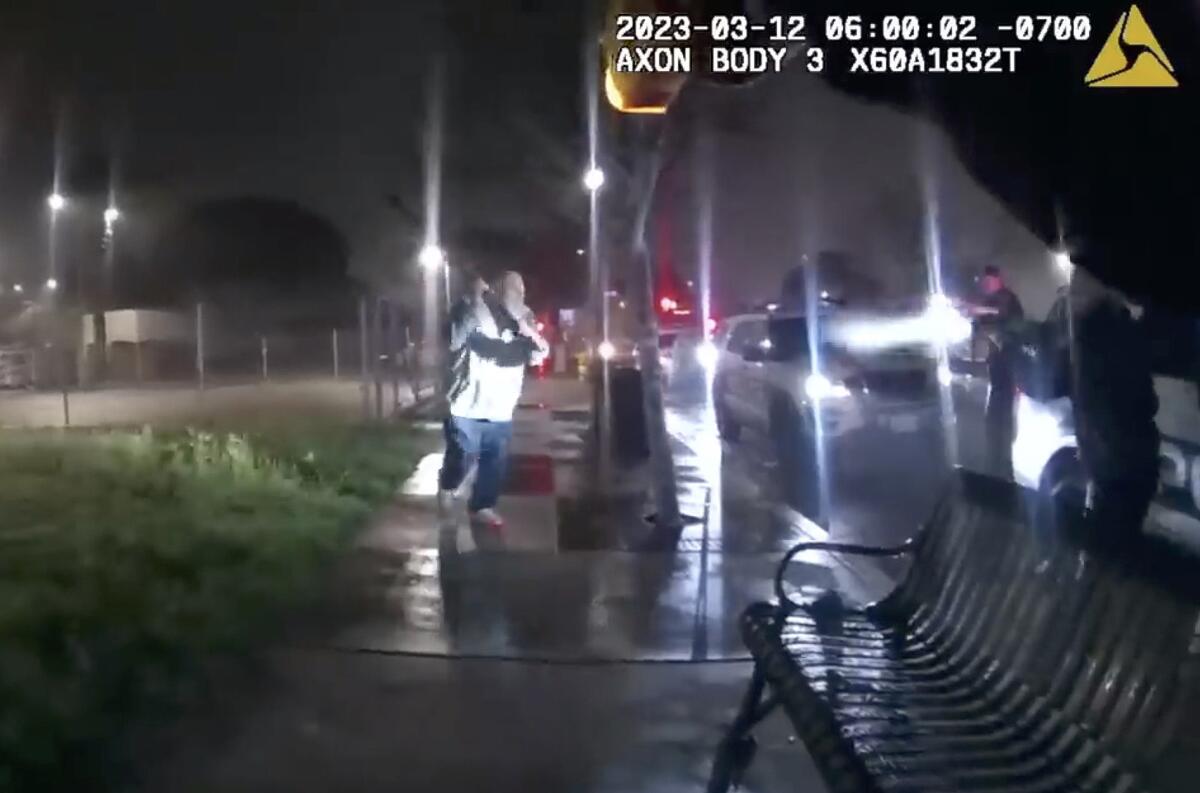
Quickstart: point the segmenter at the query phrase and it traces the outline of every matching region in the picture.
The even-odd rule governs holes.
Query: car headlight
[[[808,396],[815,401],[832,398],[842,398],[851,396],[851,390],[843,383],[835,383],[821,373],[812,373],[805,380],[805,390]]]
[[[947,345],[959,344],[972,336],[972,323],[958,311],[954,307],[944,295],[936,294],[931,296],[929,304],[924,315],[924,321],[927,325],[930,341]]]
[[[696,347],[695,352],[696,359],[700,365],[706,369],[711,369],[716,366],[718,359],[718,351],[715,345],[709,341],[704,341]]]

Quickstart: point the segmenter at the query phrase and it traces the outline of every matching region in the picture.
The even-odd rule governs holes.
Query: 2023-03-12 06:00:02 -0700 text
[[[805,67],[814,73],[826,70],[825,44],[849,48],[848,71],[872,73],[1005,73],[1015,71],[1023,44],[1040,42],[1080,42],[1090,40],[1093,28],[1089,15],[1021,15],[995,23],[983,23],[974,15],[943,15],[928,19],[915,15],[887,15],[877,20],[854,14],[830,15],[818,21],[802,15],[772,16],[758,23],[745,16],[714,16],[700,22],[684,14],[617,15],[613,32],[618,43],[631,42],[642,46],[619,46],[612,64],[618,72],[691,72],[693,45],[711,71],[738,72],[780,71],[789,51],[802,47]]]

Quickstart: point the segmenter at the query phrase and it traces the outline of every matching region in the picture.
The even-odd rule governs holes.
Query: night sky
[[[583,84],[585,4],[546,0],[285,2],[277,0],[76,3],[48,0],[0,9],[0,281],[37,280],[47,271],[47,213],[44,200],[53,182],[56,142],[63,190],[73,201],[58,227],[60,269],[95,259],[110,166],[123,212],[117,251],[165,273],[174,265],[154,245],[162,231],[199,200],[253,197],[281,198],[324,219],[345,237],[351,272],[378,285],[403,284],[421,240],[424,133],[433,74],[443,88],[441,235],[456,260],[490,269],[516,265],[527,272],[546,301],[571,301],[581,294],[583,260],[572,254],[586,237],[586,200],[578,181],[588,155]],[[706,189],[712,191],[714,283],[719,304],[774,297],[783,274],[806,253],[837,249],[891,290],[904,290],[921,258],[919,234],[924,212],[937,203],[944,266],[963,277],[989,262],[1007,268],[1031,312],[1048,303],[1056,284],[1046,247],[969,176],[943,132],[885,104],[868,104],[794,69],[738,90],[691,84],[673,109],[654,230],[665,237],[679,275],[693,278],[699,257],[697,219]],[[1111,161],[1087,153],[1073,162],[1075,190],[1087,201]],[[1096,214],[1090,231],[1114,225]],[[982,112],[991,98],[973,89]],[[1176,191],[1182,171],[1166,172]],[[602,107],[607,127],[621,122]]]
[[[168,216],[200,198],[249,195],[289,198],[331,221],[349,238],[354,270],[365,273],[386,267],[410,245],[422,212],[422,141],[430,77],[440,54],[444,89],[443,235],[451,239],[466,228],[532,244],[542,235],[577,226],[586,207],[577,190],[583,124],[579,85],[583,13],[569,4],[532,2],[450,3],[437,2],[133,2],[119,0],[107,4],[47,2],[0,10],[0,272],[34,277],[46,262],[46,195],[52,185],[57,130],[64,193],[77,199],[61,223],[63,236],[93,234],[103,205],[109,161],[114,162],[118,199],[126,215],[122,230],[124,251],[145,247]],[[417,217],[394,211],[384,198],[396,193]]]

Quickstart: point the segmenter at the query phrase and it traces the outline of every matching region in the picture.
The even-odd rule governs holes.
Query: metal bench
[[[719,748],[708,790],[717,793],[736,785],[754,755],[753,727],[778,707],[787,714],[832,793],[867,791],[950,793],[954,791],[1064,791],[1193,793],[1200,790],[1200,638],[1196,637],[1200,598],[1200,563],[1153,537],[1107,537],[1062,513],[1051,525],[1033,526],[1026,518],[1028,493],[1011,484],[962,471],[917,538],[894,550],[809,542],[790,550],[775,579],[778,603],[751,605],[742,618],[742,634],[755,662],[754,674],[737,719]],[[830,592],[800,605],[790,599],[783,578],[794,556],[811,549],[872,556],[911,554],[912,563],[903,582],[882,601],[861,609],[851,609]]]

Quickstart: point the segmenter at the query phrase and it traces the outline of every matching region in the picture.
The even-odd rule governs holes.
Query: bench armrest
[[[783,586],[784,575],[788,566],[797,555],[806,551],[815,550],[859,556],[878,557],[893,557],[908,554],[914,549],[915,539],[911,538],[901,545],[890,547],[827,542],[801,542],[791,547],[779,563],[774,581],[774,590],[779,604],[794,608],[800,607],[788,598]]]

